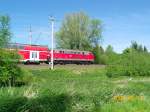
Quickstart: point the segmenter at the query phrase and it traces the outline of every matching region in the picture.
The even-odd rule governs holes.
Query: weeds
[[[106,71],[105,68],[88,68],[88,65],[87,68],[79,68],[75,68],[67,70],[63,68],[58,68],[53,71],[45,70],[47,69],[39,70],[32,70],[26,71],[33,79],[29,81],[28,85],[23,86],[18,88],[17,87],[5,88],[0,88],[0,112],[58,112],[122,112],[131,111],[135,112],[138,110],[141,112],[148,112],[149,107],[146,106],[150,103],[149,96],[149,88],[150,86],[148,82],[136,82],[144,79],[136,78],[132,78],[132,80],[128,80],[128,77],[121,78],[109,78],[105,76]],[[114,100],[114,98],[118,99],[119,96],[124,96],[128,99],[133,99],[121,102]],[[145,100],[138,100],[138,98],[127,97],[129,96],[143,96]],[[76,74],[75,70],[79,70],[80,74]],[[125,85],[121,87],[117,85],[123,84]]]

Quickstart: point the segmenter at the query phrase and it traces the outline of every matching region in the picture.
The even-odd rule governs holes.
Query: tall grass
[[[121,79],[121,78],[110,79],[105,75],[106,71],[105,68],[97,67],[86,66],[80,67],[72,67],[64,68],[65,67],[55,69],[54,71],[44,69],[34,70],[30,69],[27,73],[30,72],[33,78],[32,82],[25,86],[20,87],[6,88],[0,88],[0,112],[115,112],[121,112],[126,110],[135,112],[134,111],[138,109],[144,112],[144,108],[146,112],[147,112],[149,108],[145,106],[148,105],[150,96],[148,95],[150,91],[148,89],[150,86],[148,82],[144,82],[138,83],[136,78],[130,81],[125,82],[128,78]],[[118,96],[118,95],[122,96],[127,95],[133,95],[140,96],[140,95],[144,96],[144,101],[135,101],[138,99],[134,99],[131,101],[124,101],[120,102],[113,100],[114,96]],[[123,84],[125,86],[119,86]],[[115,108],[119,108],[118,110]]]

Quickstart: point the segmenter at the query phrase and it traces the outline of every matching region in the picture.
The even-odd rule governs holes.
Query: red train
[[[26,64],[33,63],[39,63],[43,62],[45,63],[49,63],[51,58],[51,50],[48,49],[48,46],[34,45],[22,44],[18,44],[14,43],[16,44],[9,44],[7,47],[7,48],[12,49],[18,49],[18,53],[21,57],[21,59],[20,61]],[[53,51],[54,59],[54,64],[72,64],[70,63],[79,64],[92,64],[94,61],[94,56],[91,52],[87,51],[72,50],[56,49]]]

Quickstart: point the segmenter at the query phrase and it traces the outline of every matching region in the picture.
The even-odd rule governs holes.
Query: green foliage
[[[149,106],[150,101],[144,101],[132,100],[134,101],[124,102],[119,102],[121,103],[115,102],[104,105],[102,109],[101,108],[101,112],[149,112],[150,108],[150,104]]]
[[[120,56],[120,54],[115,53],[112,46],[110,45],[109,44],[105,51],[103,49],[101,46],[99,48],[98,44],[95,48],[94,46],[93,53],[95,57],[95,63],[98,64],[102,64],[106,65],[114,63]]]
[[[0,16],[0,48],[4,46],[9,42],[11,35],[9,26],[10,18],[7,16]]]
[[[146,47],[147,46],[144,46],[143,51],[147,53],[148,53],[148,51]]]
[[[15,82],[16,82],[16,78],[20,76],[22,73],[21,69],[17,66],[17,64],[19,60],[19,56],[17,55],[17,51],[13,51],[5,50],[1,49],[0,52],[0,86],[14,86]]]
[[[20,74],[16,79],[15,86],[21,87],[20,86],[32,84],[30,83],[35,80],[32,73],[29,71],[23,68],[21,68],[21,73]]]
[[[108,45],[105,51],[106,54],[110,54],[114,53],[113,47],[110,45]]]
[[[77,111],[88,112],[93,111],[93,110],[99,101],[109,99],[107,98],[102,98],[102,96],[99,97],[100,94],[101,96],[103,90],[107,91],[107,87],[111,87],[108,82],[106,86],[102,83],[106,82],[100,80],[107,78],[103,73],[104,73],[103,69],[99,71],[96,70],[102,69],[98,67],[101,67],[99,66],[89,66],[82,67],[74,66],[70,67],[69,65],[69,69],[59,67],[59,69],[55,69],[54,71],[46,70],[48,69],[42,70],[32,70],[30,71],[34,74],[32,76],[36,79],[31,82],[31,86],[30,84],[24,87],[16,88],[12,88],[8,92],[6,88],[2,90],[0,88],[0,112],[4,112],[2,111],[9,112],[12,108],[12,112],[27,112],[25,111],[34,112],[72,112]],[[100,85],[103,85],[104,89],[102,90]],[[98,93],[97,95],[97,91],[99,91]],[[93,86],[96,85],[96,87]],[[15,93],[17,92],[18,94]],[[95,106],[92,105],[94,104]],[[15,108],[12,107],[14,106]]]
[[[14,98],[10,98],[4,99],[6,98],[1,98],[0,100],[4,102],[0,102],[0,112],[17,112],[18,108],[19,108],[24,105],[27,100],[28,99],[20,97],[16,97]]]
[[[147,48],[145,47],[147,46],[142,47],[144,46],[138,44],[136,41],[132,41],[131,46],[130,48],[135,50],[139,52],[148,52]]]
[[[105,62],[103,58],[104,51],[102,47],[99,47],[98,45],[93,49],[93,53],[95,57],[95,61],[94,59],[95,62],[93,63],[98,64],[105,64]]]
[[[18,56],[17,51],[13,50],[12,51],[10,50],[6,50],[4,49],[7,44],[9,43],[11,35],[9,26],[10,20],[8,16],[0,16],[0,87],[5,86],[14,86],[16,82],[16,80],[22,73],[21,69],[17,66],[17,64],[19,60],[19,54]]]
[[[56,66],[54,71],[41,68],[37,69],[29,67],[27,67],[31,70],[25,73],[31,72],[30,73],[35,80],[34,80],[28,85],[18,88],[17,87],[11,88],[0,88],[0,112],[40,112],[109,112],[114,111],[114,112],[118,111],[122,112],[129,111],[137,112],[138,110],[144,112],[149,112],[149,105],[150,99],[149,95],[150,89],[149,91],[150,83],[149,85],[150,78],[147,77],[143,78],[139,77],[133,78],[130,82],[128,77],[110,78],[106,77],[105,72],[105,68],[101,68],[101,65],[81,66],[71,65],[65,66]],[[119,96],[117,95],[124,96],[126,95],[131,96],[135,95],[138,96],[142,96],[145,98],[142,100],[133,99],[132,101],[123,101],[121,102],[113,100],[114,96]]]
[[[35,99],[31,99],[25,102],[23,106],[22,104],[22,108],[21,105],[19,108],[18,106],[17,112],[27,112],[25,111],[34,112],[69,112],[71,103],[70,102],[71,98],[67,95],[63,94],[57,95],[50,93],[49,96],[40,97]]]
[[[150,58],[150,54],[142,52],[139,52],[133,49],[131,51],[129,48],[129,52],[127,49],[122,55],[118,59],[113,62],[115,63],[109,64],[109,66],[107,68],[107,75],[110,77],[127,76],[150,76],[150,61],[149,63]]]
[[[108,64],[113,64],[120,56],[120,54],[115,53],[112,46],[110,45],[108,45],[105,51],[103,56],[104,58],[103,57],[101,61],[102,61],[106,62],[103,64],[110,65]]]
[[[131,43],[131,47],[125,49],[122,54],[116,54],[116,59],[114,59],[110,62],[112,63],[108,63],[107,72],[107,76],[111,77],[126,76],[150,76],[150,61],[149,63],[150,58],[150,54],[149,54],[147,49],[144,45],[144,48],[143,46],[138,44],[138,43],[134,41]],[[112,59],[113,57],[114,56],[109,56],[109,59]]]
[[[125,48],[127,49],[123,50],[124,55],[125,54],[132,53],[132,50],[134,49],[130,48]]]
[[[73,13],[66,15],[64,20],[60,29],[56,34],[57,40],[56,39],[57,47],[60,48],[70,49],[87,50],[92,50],[92,47],[97,45],[99,42],[102,36],[101,37],[102,29],[102,24],[100,20],[94,19],[90,19],[90,17],[86,14],[84,12],[81,12],[77,13]]]
[[[57,95],[55,93],[51,93],[47,96],[42,96],[35,99],[28,99],[25,97],[16,97],[0,98],[1,102],[0,100],[0,112],[27,112],[25,111],[32,112],[70,112],[69,109],[70,109],[71,101],[71,97],[70,97],[67,95],[63,94]]]
[[[96,19],[92,19],[90,25],[91,33],[89,39],[90,37],[90,41],[93,45],[94,46],[96,47],[97,46],[100,44],[100,40],[102,39],[102,22],[100,20]]]

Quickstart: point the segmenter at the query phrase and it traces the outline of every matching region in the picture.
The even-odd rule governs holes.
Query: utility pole
[[[54,40],[53,42],[54,38],[54,17],[51,16],[50,18],[51,24],[51,64],[49,61],[49,65],[51,65],[51,70],[55,69],[54,68],[54,57],[53,52],[54,54],[53,50],[54,52],[54,45],[53,47]]]
[[[30,24],[29,35],[29,40],[31,46],[32,44],[32,31],[31,26]]]

